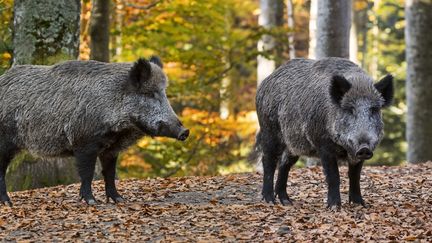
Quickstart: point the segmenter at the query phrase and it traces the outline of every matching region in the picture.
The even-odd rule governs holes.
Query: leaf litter
[[[254,173],[209,177],[156,178],[143,180],[133,179],[117,181],[119,191],[127,201],[120,204],[106,203],[104,193],[103,181],[93,182],[94,193],[99,202],[96,206],[88,206],[78,200],[79,184],[10,193],[14,207],[0,205],[0,241],[36,242],[53,241],[87,241],[108,242],[131,241],[184,242],[213,242],[238,241],[243,242],[324,241],[432,241],[432,162],[423,164],[394,167],[364,167],[361,183],[363,195],[369,207],[348,204],[348,191],[347,168],[341,167],[341,187],[342,207],[337,210],[326,209],[325,199],[327,190],[323,173],[320,167],[293,169],[290,174],[287,190],[294,204],[290,206],[274,205],[263,203],[260,195],[261,175]]]

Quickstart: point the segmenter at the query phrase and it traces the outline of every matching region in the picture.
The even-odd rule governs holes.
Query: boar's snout
[[[189,129],[185,128],[180,121],[176,121],[171,123],[172,122],[163,122],[161,121],[157,123],[158,129],[157,136],[162,136],[167,137],[174,138],[178,140],[183,141],[187,139],[189,135]]]
[[[362,160],[367,160],[373,157],[373,153],[369,148],[368,146],[365,145],[361,146],[359,150],[358,149],[355,155],[357,159]]]
[[[189,129],[184,128],[183,127],[181,132],[180,132],[178,137],[176,138],[181,141],[185,141],[188,137],[190,132],[189,133]]]

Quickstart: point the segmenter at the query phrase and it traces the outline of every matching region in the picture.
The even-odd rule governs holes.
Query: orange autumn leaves
[[[206,177],[159,178],[143,180],[122,180],[118,182],[119,191],[128,201],[122,204],[105,203],[103,180],[94,182],[95,197],[102,202],[95,206],[90,206],[78,201],[79,184],[47,188],[11,193],[11,198],[15,203],[13,207],[0,206],[0,238],[6,241],[29,241],[37,239],[41,241],[136,241],[189,242],[204,241],[209,242],[230,241],[279,242],[294,241],[299,242],[332,241],[389,241],[394,242],[407,241],[432,242],[432,196],[430,192],[432,185],[432,162],[420,165],[413,165],[398,167],[366,167],[362,173],[361,187],[363,187],[364,197],[370,207],[366,208],[348,204],[348,191],[347,168],[341,166],[341,182],[342,208],[337,211],[328,210],[325,203],[326,189],[325,178],[321,168],[317,167],[292,170],[288,185],[288,193],[295,203],[291,206],[271,205],[262,202],[260,192],[262,177],[256,173],[232,174],[228,176]]]

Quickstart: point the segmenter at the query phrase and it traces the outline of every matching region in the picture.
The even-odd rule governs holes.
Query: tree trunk
[[[351,0],[318,0],[317,21],[317,34],[316,32],[317,39],[316,52],[315,54],[317,58],[332,57],[338,57],[349,58],[349,42],[351,19]]]
[[[432,115],[432,97],[430,93],[432,89],[432,33],[431,29],[432,17],[432,0],[408,0],[405,7],[406,19],[406,27],[405,31],[406,45],[407,75],[407,85],[406,89],[407,101],[407,135],[408,147],[407,160],[411,163],[419,163],[432,160],[432,123],[431,119]]]
[[[352,17],[351,20],[351,24],[349,44],[349,57],[351,61],[357,64],[358,64],[358,60],[357,56],[358,52],[358,37],[357,32],[358,34],[357,27],[355,21],[357,18]],[[354,16],[355,14],[354,8],[352,8],[351,11],[351,15]]]
[[[316,52],[315,54],[316,48],[317,38],[316,33],[317,35],[317,18],[318,4],[318,0],[311,0],[310,7],[309,26],[309,49],[308,56],[311,60],[316,58]]]
[[[109,62],[109,26],[110,0],[92,0],[92,7],[90,25],[90,59],[105,62]]]
[[[112,9],[112,16],[111,14],[112,24],[115,29],[115,34],[111,35],[111,52],[113,56],[117,56],[121,55],[122,51],[122,31],[125,11],[124,9],[125,5],[124,0],[115,0],[114,3],[115,6]]]
[[[349,46],[350,41],[351,7],[352,7],[351,0],[316,0],[316,2],[312,1],[312,4],[316,4],[316,6],[311,6],[311,13],[315,10],[314,7],[316,7],[317,14],[316,25],[316,47],[314,55],[318,59],[326,57],[338,57],[349,58],[350,51]],[[320,162],[318,159],[308,158],[306,162],[308,166],[318,165]]]
[[[47,65],[70,59],[77,59],[79,51],[79,44],[80,0],[41,0],[37,1],[21,0],[15,0],[14,5],[13,64],[45,64]],[[8,169],[7,178],[9,190],[20,190],[45,186],[70,183],[79,181],[79,179],[72,159],[36,159],[24,152],[15,157]]]
[[[270,29],[283,24],[283,0],[260,0],[260,6],[261,12],[259,18],[259,25],[267,29]],[[259,55],[257,59],[258,64],[257,71],[258,86],[262,80],[263,80],[275,70],[276,66],[275,58],[270,59],[263,56]],[[258,43],[258,51],[263,52],[267,52],[273,54],[277,54],[276,45],[277,47],[275,38],[270,35],[264,35]]]
[[[13,64],[52,64],[62,60],[72,59],[76,59],[78,55],[79,45],[80,0],[42,0],[38,1],[18,0],[14,0],[14,27],[13,44],[14,48],[13,53]]]
[[[295,30],[294,17],[294,8],[292,0],[288,0],[286,1],[287,9],[287,22],[289,30],[290,31],[288,35],[289,49],[289,56],[290,60],[295,58],[296,57],[296,53],[294,41]]]

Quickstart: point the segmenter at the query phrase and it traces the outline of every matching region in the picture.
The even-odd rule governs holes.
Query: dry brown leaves
[[[321,168],[293,169],[289,181],[288,192],[295,204],[291,206],[271,205],[262,203],[260,195],[261,176],[257,174],[230,175],[225,177],[193,177],[143,180],[124,180],[119,182],[120,192],[128,199],[126,203],[115,205],[111,203],[105,203],[103,184],[100,180],[94,183],[95,196],[102,202],[96,206],[89,206],[77,201],[79,185],[61,186],[22,192],[10,193],[15,207],[0,206],[0,240],[11,241],[124,241],[205,241],[215,242],[222,241],[276,241],[297,240],[318,241],[322,240],[355,241],[373,240],[380,241],[432,241],[432,163],[417,166],[391,167],[368,167],[363,170],[362,186],[365,199],[371,207],[365,208],[348,204],[346,168],[342,168],[342,208],[336,212],[325,208],[326,188]]]

